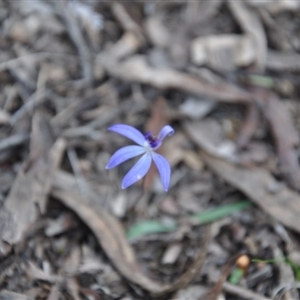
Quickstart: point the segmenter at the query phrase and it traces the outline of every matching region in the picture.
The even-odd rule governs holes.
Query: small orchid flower
[[[132,140],[138,144],[124,147],[115,152],[110,159],[105,169],[110,169],[115,167],[131,158],[142,155],[135,165],[128,172],[123,179],[122,184],[122,189],[125,189],[139,180],[144,177],[149,170],[153,159],[157,167],[165,191],[167,191],[169,186],[171,171],[168,161],[161,155],[153,151],[160,147],[165,137],[174,134],[174,129],[169,125],[164,126],[160,131],[157,137],[153,136],[152,132],[148,132],[144,135],[134,127],[122,124],[117,124],[108,128],[108,130],[118,133]]]

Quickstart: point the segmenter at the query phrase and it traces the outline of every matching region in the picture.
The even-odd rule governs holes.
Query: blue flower
[[[160,147],[165,137],[173,134],[174,130],[171,126],[167,125],[162,128],[157,137],[150,132],[148,132],[144,135],[134,127],[122,124],[117,124],[108,128],[108,130],[118,133],[132,140],[138,144],[124,147],[115,152],[110,159],[105,169],[110,169],[115,167],[131,158],[141,155],[141,157],[125,176],[122,182],[122,189],[125,189],[139,180],[144,177],[149,170],[153,159],[158,171],[165,191],[167,191],[169,186],[171,171],[169,163],[162,155],[158,154],[154,151]]]

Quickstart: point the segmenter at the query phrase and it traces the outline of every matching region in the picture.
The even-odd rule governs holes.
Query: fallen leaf
[[[57,172],[54,180],[51,194],[65,205],[72,210],[87,224],[94,234],[105,253],[122,276],[131,282],[136,284],[156,296],[162,296],[173,292],[188,285],[198,274],[205,260],[207,248],[210,238],[210,232],[209,227],[207,227],[202,248],[194,262],[188,270],[177,280],[171,284],[163,284],[154,281],[146,276],[141,270],[135,257],[133,250],[127,241],[122,226],[118,220],[103,209],[97,200],[97,203],[91,196],[87,195],[84,198],[80,196],[79,192],[74,191],[74,186],[76,186],[76,179],[71,175],[69,175],[64,172]]]
[[[135,258],[133,251],[126,240],[121,224],[115,218],[100,207],[95,207],[85,199],[88,197],[83,198],[77,193],[71,191],[59,189],[53,189],[51,194],[65,205],[74,211],[88,225],[95,235],[101,246],[110,260],[123,276],[130,281],[154,293],[158,293],[164,290],[167,287],[151,280],[142,273]]]
[[[238,148],[242,148],[249,144],[249,143],[254,135],[259,125],[259,120],[260,122],[259,116],[260,116],[258,107],[253,103],[248,105],[245,119],[242,125],[236,141]]]
[[[47,201],[47,197],[51,187],[52,178],[53,174],[59,166],[66,144],[63,139],[59,139],[53,144],[49,130],[49,123],[41,114],[37,112],[33,119],[29,158],[24,163],[20,169],[12,187],[6,199],[0,212],[0,256],[5,255],[10,251],[12,246],[22,241],[24,236],[30,227],[37,219],[40,213],[44,213]],[[38,212],[37,205],[40,209]]]
[[[98,55],[97,61],[110,75],[127,81],[143,83],[144,84],[148,84],[160,89],[176,89],[203,97],[212,98],[221,101],[232,103],[248,103],[251,99],[251,94],[245,91],[227,83],[210,84],[198,77],[194,76],[168,68],[154,68],[147,64],[146,57],[141,55],[135,55],[121,62],[116,61],[113,57],[106,53]]]
[[[177,260],[179,256],[182,251],[182,244],[176,243],[174,244],[172,244],[169,246],[168,247],[163,255],[161,262],[163,264],[174,264]]]
[[[297,53],[289,52],[285,52],[273,51],[269,50],[268,52],[267,59],[267,68],[273,71],[291,71],[291,72],[300,70],[300,55]]]
[[[192,41],[191,46],[191,58],[193,62],[197,65],[201,65],[206,64],[213,68],[220,70],[234,70],[238,67],[242,67],[249,66],[255,59],[255,48],[253,47],[253,43],[250,37],[246,35],[222,34],[224,35],[214,35],[202,37],[197,38]]]
[[[31,300],[29,296],[28,298],[26,295],[21,294],[6,290],[2,290],[1,292],[0,290],[0,299],[3,300]]]
[[[171,41],[171,34],[164,25],[161,18],[156,16],[147,19],[145,23],[145,28],[151,42],[157,47],[166,48],[170,45]]]
[[[231,161],[237,161],[236,150],[236,145],[231,141],[226,138],[222,129],[221,125],[214,119],[207,119],[197,122],[184,122],[184,128],[188,134],[202,149],[211,154],[218,157],[222,157],[227,159]]]
[[[292,117],[282,101],[278,98],[276,94],[264,89],[255,88],[253,91],[256,102],[260,105],[261,109],[269,124],[275,141],[280,164],[280,168],[290,186],[298,190],[300,189],[300,167],[298,159],[298,153],[295,148],[299,143],[299,136],[292,122]]]
[[[270,173],[264,169],[260,168],[253,168],[249,169],[237,166],[222,159],[210,155],[202,151],[201,156],[207,165],[222,178],[249,197],[252,201],[260,207],[267,213],[284,225],[300,233],[300,225],[299,221],[300,209],[300,195],[286,187],[282,186],[280,190],[275,193],[269,191],[270,187],[279,185],[278,181],[274,179]]]
[[[198,99],[193,97],[189,97],[180,105],[179,109],[182,114],[193,119],[201,119],[211,112],[216,106],[216,102],[212,100],[202,99]]]
[[[267,40],[264,28],[254,9],[252,8],[246,3],[242,1],[229,0],[227,3],[229,4],[229,7],[243,30],[251,39],[253,43],[255,51],[256,57],[255,55],[256,67],[260,70],[264,70],[266,64],[267,50]]]
[[[1,109],[0,110],[0,125],[9,123],[10,121],[10,114],[5,111]]]

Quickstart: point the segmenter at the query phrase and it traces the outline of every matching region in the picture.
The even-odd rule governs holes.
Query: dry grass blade
[[[276,194],[270,190],[276,188],[279,184],[271,175],[269,172],[261,168],[256,168],[248,169],[236,166],[221,159],[209,155],[202,151],[201,156],[208,166],[222,178],[229,183],[247,195],[249,198],[266,212],[284,225],[300,233],[300,225],[299,221],[300,209],[300,195],[286,187],[282,187]]]
[[[223,83],[214,84],[210,84],[197,77],[181,72],[168,68],[154,68],[147,64],[146,57],[139,55],[133,56],[125,61],[119,62],[115,60],[108,54],[98,56],[97,60],[106,70],[110,75],[127,81],[139,82],[144,84],[148,84],[160,89],[177,89],[185,92],[216,99],[220,101],[235,103],[248,103],[251,99],[251,95],[248,93],[232,85]]]
[[[38,112],[33,119],[33,128],[31,138],[31,148],[29,157],[20,170],[0,212],[0,256],[5,255],[11,250],[11,246],[21,241],[29,227],[36,221],[40,213],[45,211],[47,196],[51,186],[52,176],[60,163],[65,147],[65,142],[61,139],[57,140],[54,144],[49,134],[48,122]],[[40,207],[40,212],[38,211],[36,206]]]

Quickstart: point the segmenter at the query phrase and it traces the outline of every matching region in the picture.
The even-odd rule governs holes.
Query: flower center
[[[160,146],[161,142],[159,141],[157,137],[153,136],[152,132],[148,132],[144,135],[146,140],[149,144],[152,149],[156,149]]]

